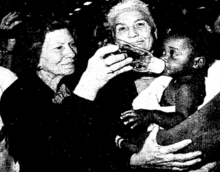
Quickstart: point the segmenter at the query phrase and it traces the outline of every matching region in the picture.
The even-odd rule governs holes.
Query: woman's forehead
[[[71,41],[73,41],[73,38],[67,28],[62,28],[64,29],[55,30],[47,33],[45,37],[45,42],[58,43],[63,43]]]
[[[146,18],[146,16],[144,14],[137,10],[130,10],[128,9],[122,12],[116,17],[115,21],[115,25],[120,24],[124,24],[133,23],[139,20],[145,20]]]

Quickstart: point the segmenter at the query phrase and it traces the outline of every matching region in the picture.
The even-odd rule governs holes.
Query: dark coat
[[[2,118],[7,132],[9,144],[9,152],[15,159],[19,161],[21,172],[32,171],[52,172],[59,171],[120,171],[119,169],[125,169],[125,165],[123,161],[122,154],[117,151],[115,145],[112,132],[108,125],[103,122],[105,116],[99,116],[95,103],[79,97],[73,94],[65,99],[61,104],[57,104],[53,103],[54,93],[42,80],[38,78],[36,74],[30,74],[21,78],[20,78],[5,91],[1,100],[0,106]]]

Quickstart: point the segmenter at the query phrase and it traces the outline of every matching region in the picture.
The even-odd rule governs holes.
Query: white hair
[[[123,1],[117,4],[118,5],[113,6],[107,15],[107,19],[110,26],[114,28],[116,17],[123,12],[129,10],[133,10],[140,11],[140,12],[145,14],[146,19],[149,25],[156,30],[156,26],[154,21],[149,10],[148,5],[139,0],[121,0]]]

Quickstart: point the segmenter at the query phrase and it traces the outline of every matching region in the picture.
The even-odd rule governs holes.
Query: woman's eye
[[[122,32],[126,30],[126,27],[124,26],[120,26],[116,28],[116,32]]]
[[[135,24],[137,28],[145,27],[147,24],[145,21],[140,21]]]
[[[77,53],[77,49],[74,41],[70,43],[69,44],[70,48],[75,52],[73,53]]]
[[[63,49],[63,46],[59,46],[54,49],[60,50]]]
[[[75,47],[75,42],[73,41],[74,42],[70,42],[69,45],[71,48],[75,48],[76,46]]]

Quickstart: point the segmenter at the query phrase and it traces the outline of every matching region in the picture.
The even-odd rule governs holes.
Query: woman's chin
[[[67,68],[62,71],[62,73],[64,76],[73,74],[75,72],[75,68],[71,67],[72,68]]]

